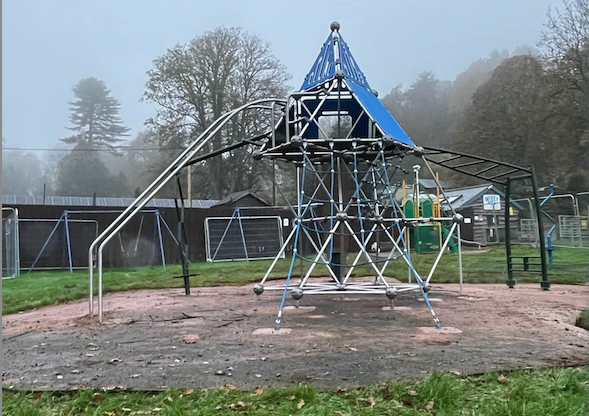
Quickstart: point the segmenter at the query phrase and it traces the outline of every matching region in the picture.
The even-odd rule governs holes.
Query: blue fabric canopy
[[[346,80],[347,84],[357,98],[359,102],[383,131],[386,134],[390,135],[396,140],[400,142],[412,146],[416,146],[411,139],[372,91],[367,90],[363,87],[350,80]]]

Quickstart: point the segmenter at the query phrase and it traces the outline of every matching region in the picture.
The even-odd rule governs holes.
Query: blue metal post
[[[160,220],[161,222],[164,226],[175,243],[179,246],[180,246],[180,244],[176,237],[167,223],[164,217],[162,216],[160,216]],[[188,258],[187,253],[186,253],[183,251],[185,258],[189,265],[191,265],[191,263]]]
[[[303,171],[300,179],[300,183],[298,199],[298,214],[296,220],[295,218],[297,228],[296,230],[293,248],[293,253],[284,289],[282,296],[277,319],[275,322],[275,330],[279,330],[280,328],[281,319],[286,297],[296,258],[298,254],[297,248],[298,246],[298,242],[302,220],[301,216],[302,212],[302,205],[303,201],[306,166],[305,158],[306,156],[306,151],[303,151],[303,156],[302,167]]]
[[[71,252],[71,243],[69,230],[68,211],[64,211],[65,230],[66,236],[66,240],[68,255],[70,273],[73,273],[72,255]]]
[[[242,241],[246,258],[247,261],[249,261],[249,258],[247,250],[247,246],[243,228],[239,207],[236,210],[240,231],[242,237]]]
[[[550,229],[547,234],[547,240],[546,249],[548,252],[548,264],[553,266],[553,255],[554,247],[552,244],[552,235],[556,227],[556,221],[547,212],[543,212],[553,223]],[[553,196],[554,192],[554,184],[550,184],[550,192],[548,196],[542,201],[540,205],[541,207]]]
[[[49,243],[49,242],[55,233],[63,219],[63,214],[61,215],[57,223],[51,232],[41,249],[39,253],[32,264],[28,272],[29,273],[33,270],[36,264],[42,255],[44,251]]]
[[[542,213],[544,213],[542,209],[542,205],[539,198],[538,192],[538,188],[537,179],[535,174],[535,170],[533,165],[530,166],[532,184],[536,208],[536,216],[538,223],[538,232],[539,238],[540,252],[542,271],[542,277],[541,288],[544,290],[550,290],[550,283],[548,279],[545,240],[543,223],[542,218]]]
[[[217,254],[223,242],[226,235],[229,230],[233,220],[235,217],[238,208],[235,209],[228,223],[213,255],[212,256],[212,260],[215,260]],[[247,249],[246,251],[246,256],[247,254]]]
[[[164,248],[160,221],[160,214],[159,210],[156,210],[155,214],[156,218],[156,222],[158,235],[160,250],[161,251],[162,265],[164,269],[166,268],[166,264]]]

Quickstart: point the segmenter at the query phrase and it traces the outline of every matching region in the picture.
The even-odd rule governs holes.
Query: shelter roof
[[[505,194],[493,185],[491,184],[486,184],[475,186],[449,190],[445,190],[446,198],[447,196],[449,202],[455,210],[465,208],[474,205],[484,194],[493,193],[499,194],[501,198],[505,198]],[[512,200],[511,204],[520,210],[524,210],[524,207],[520,204]],[[442,201],[442,205],[449,209],[448,204],[446,201]]]

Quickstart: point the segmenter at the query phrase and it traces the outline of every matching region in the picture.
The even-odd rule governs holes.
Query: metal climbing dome
[[[360,294],[382,294],[393,300],[402,292],[419,291],[431,313],[437,326],[441,325],[428,299],[427,294],[434,271],[461,216],[430,218],[406,218],[395,197],[398,186],[394,181],[401,160],[410,154],[421,155],[423,150],[414,143],[380,101],[353,57],[348,46],[339,32],[340,25],[335,21],[331,26],[331,32],[300,89],[289,96],[285,115],[277,122],[275,135],[258,152],[257,157],[287,161],[296,165],[298,198],[296,204],[294,225],[281,250],[262,280],[253,290],[259,295],[265,290],[279,290],[284,291],[275,329],[280,325],[283,308],[288,290],[297,301],[304,295],[333,294],[342,292]],[[423,274],[418,272],[411,261],[408,238],[408,229],[416,224],[435,220],[452,222],[451,229],[432,268]],[[294,247],[286,282],[280,285],[265,285],[278,260],[289,246]],[[412,278],[406,284],[386,278],[385,271],[393,260],[406,263]],[[378,239],[390,243],[392,249],[386,257],[377,260],[372,257],[369,247]],[[313,282],[311,276],[318,265],[326,266],[331,281]],[[368,266],[373,274],[373,281],[353,278],[354,270],[360,266]],[[310,264],[305,273],[294,282],[296,259]],[[300,240],[304,238],[310,242],[314,251],[312,255],[302,255]]]

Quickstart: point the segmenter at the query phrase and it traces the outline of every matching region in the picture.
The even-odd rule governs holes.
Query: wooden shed
[[[461,238],[466,241],[484,244],[496,244],[505,241],[505,223],[504,219],[505,199],[505,194],[491,183],[477,186],[449,190],[445,191],[448,200],[443,205],[446,212],[450,211],[449,204],[457,212],[464,216],[465,221],[461,228]],[[517,240],[520,230],[520,214],[525,208],[511,199],[511,211],[510,226],[512,238]]]

